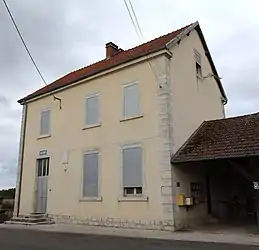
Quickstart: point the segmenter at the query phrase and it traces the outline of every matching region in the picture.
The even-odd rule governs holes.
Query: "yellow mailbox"
[[[178,194],[177,199],[177,205],[180,206],[184,206],[185,204],[185,198],[183,194]]]

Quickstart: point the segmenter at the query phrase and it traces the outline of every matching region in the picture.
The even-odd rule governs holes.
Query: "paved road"
[[[151,239],[131,238],[84,234],[77,234],[59,233],[39,231],[16,229],[0,229],[0,249],[3,250],[73,250],[84,250],[88,249],[93,250],[112,250],[116,249],[131,250],[201,250],[250,250],[255,249],[259,250],[259,246],[232,245],[209,243],[198,243]]]

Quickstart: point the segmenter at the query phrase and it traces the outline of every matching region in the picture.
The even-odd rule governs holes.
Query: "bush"
[[[8,199],[4,200],[6,199],[2,200],[2,207],[1,205],[3,211],[4,210],[13,210],[14,206],[14,200],[10,199],[12,200],[6,200]]]

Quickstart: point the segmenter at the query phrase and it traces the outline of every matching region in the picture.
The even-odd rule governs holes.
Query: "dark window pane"
[[[40,176],[42,175],[42,161],[41,160],[37,160],[38,166],[38,171],[37,175]]]
[[[136,190],[136,194],[142,194],[142,187],[137,187]]]
[[[42,159],[42,164],[43,172],[42,176],[45,176],[46,174],[46,159]]]
[[[130,187],[131,188],[124,188],[124,194],[127,195],[134,195],[134,188]]]
[[[46,174],[48,177],[49,173],[49,158],[47,158],[46,161],[47,170]]]

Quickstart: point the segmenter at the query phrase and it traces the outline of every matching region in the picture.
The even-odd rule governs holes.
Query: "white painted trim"
[[[125,122],[126,121],[133,120],[141,118],[142,118],[145,116],[142,114],[139,115],[130,117],[126,117],[121,119],[120,122]]]
[[[44,134],[46,135],[41,135],[37,137],[38,140],[46,138],[51,137],[51,134]]]
[[[96,197],[81,197],[79,200],[79,202],[102,202],[103,198],[100,196]]]
[[[140,83],[138,82],[140,81],[136,80],[134,81],[130,81],[123,84],[123,86],[124,88],[129,87]]]
[[[98,91],[97,93],[89,94],[85,96],[85,99],[93,98],[93,97],[101,95],[100,94]]]
[[[98,195],[97,197],[99,198],[103,197],[101,195],[101,159],[101,151],[99,148],[95,147],[93,148],[89,148],[85,150],[83,150],[82,160],[81,175],[81,181],[80,190],[79,201],[84,200],[89,200],[96,199],[96,197],[86,197],[83,196],[83,192],[84,174],[84,156],[88,154],[98,154]]]
[[[52,95],[65,89],[67,89],[79,84],[85,83],[96,78],[103,76],[133,65],[142,62],[147,61],[149,60],[157,57],[163,55],[170,57],[172,57],[172,53],[166,49],[163,49],[159,51],[148,55],[148,58],[145,56],[138,58],[129,62],[124,63],[114,67],[110,69],[105,70],[102,72],[98,73],[94,75],[78,81],[72,84],[70,84],[67,86],[65,86],[56,90],[51,91],[47,93],[31,99],[25,102],[27,103],[32,102],[34,101],[50,95]],[[23,104],[25,103],[20,103]]]
[[[97,126],[101,124],[101,116],[100,99],[100,93],[98,92],[99,93],[90,94],[85,96],[84,103],[84,128],[96,127]],[[86,124],[86,103],[88,99],[95,98],[93,97],[97,97],[98,99],[98,113],[99,111],[98,122],[95,124]]]
[[[147,187],[145,173],[146,173],[145,160],[145,152],[144,148],[143,143],[139,142],[130,142],[126,143],[126,142],[120,145],[120,177],[121,175],[120,182],[120,194],[118,198],[119,201],[120,197],[123,197],[131,199],[131,198],[135,197],[139,198],[140,197],[146,197],[146,185]],[[142,194],[140,195],[134,196],[128,197],[130,196],[124,196],[124,192],[123,175],[123,151],[124,149],[128,149],[130,148],[141,148],[142,152]]]
[[[149,201],[149,197],[147,196],[135,196],[127,197],[123,196],[118,198],[118,202],[147,202]]]
[[[98,124],[88,125],[82,128],[82,130],[83,130],[94,128],[99,127],[103,124],[100,123]]]

